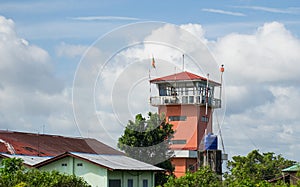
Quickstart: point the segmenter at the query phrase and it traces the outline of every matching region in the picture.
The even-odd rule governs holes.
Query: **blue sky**
[[[222,123],[225,145],[229,155],[245,154],[253,149],[264,151],[272,151],[292,159],[299,160],[299,143],[300,123],[298,104],[300,104],[299,76],[300,22],[300,4],[298,0],[241,0],[219,1],[155,1],[77,1],[73,0],[59,1],[29,1],[0,1],[0,32],[1,36],[0,57],[0,72],[1,76],[0,89],[0,128],[33,132],[44,131],[48,133],[76,136],[81,135],[95,137],[113,146],[122,131],[122,125],[104,129],[110,132],[109,139],[97,135],[100,131],[90,126],[92,122],[86,124],[86,129],[76,126],[73,115],[72,90],[76,70],[85,59],[86,50],[94,44],[99,47],[99,42],[104,34],[119,31],[119,27],[140,22],[158,21],[177,25],[178,27],[161,26],[161,30],[152,24],[153,31],[147,35],[129,36],[130,39],[144,36],[143,40],[157,38],[162,31],[165,40],[176,43],[177,36],[170,37],[175,30],[185,29],[195,35],[201,42],[207,46],[216,60],[217,65],[224,63],[226,68],[225,81],[226,105]],[[98,76],[98,84],[103,90],[98,90],[99,96],[98,111],[94,111],[103,122],[108,123],[114,119],[116,124],[125,119],[129,119],[133,113],[140,110],[144,112],[148,109],[147,101],[140,105],[123,106],[117,109],[112,107],[111,97],[112,85],[118,85],[121,78],[114,80],[112,75],[124,76],[135,85],[132,89],[138,91],[145,88],[129,78],[123,69],[113,66],[103,72],[107,77]],[[117,65],[123,60],[136,60],[133,54],[144,56],[147,48],[149,53],[155,51],[155,57],[167,61],[176,59],[176,54],[172,56],[173,51],[164,47],[157,47],[149,45],[125,50],[111,60]],[[115,119],[114,110],[122,113],[121,119]],[[158,67],[158,75],[167,73]],[[147,96],[142,94],[137,99],[146,100]],[[197,73],[191,66],[187,66],[187,70]],[[83,75],[87,80],[91,78],[88,73]],[[130,108],[130,112],[123,113],[124,108]],[[118,40],[113,42],[106,45],[118,44]],[[147,33],[140,28],[139,32]],[[132,98],[131,92],[127,98]],[[146,59],[141,57],[141,62]]]

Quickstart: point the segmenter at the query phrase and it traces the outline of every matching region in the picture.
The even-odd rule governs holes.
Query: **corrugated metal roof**
[[[72,154],[90,161],[99,165],[100,165],[104,166],[113,170],[153,170],[155,171],[164,170],[160,168],[137,160],[123,155],[107,155],[91,154],[83,153],[71,152],[71,154]]]
[[[39,163],[33,167],[39,168],[56,161],[69,156],[87,161],[88,162],[95,164],[108,169],[111,170],[122,170],[143,171],[159,171],[163,170],[163,169],[137,160],[126,156],[124,155],[115,155],[93,154],[87,153],[71,152],[67,152],[65,153]]]
[[[298,164],[300,163],[296,164],[290,167],[286,168],[281,171],[285,172],[296,172],[300,170],[300,164]]]
[[[0,157],[5,158],[18,158],[22,159],[24,164],[31,167],[35,165],[51,158],[53,157],[41,157],[35,156],[19,155],[13,155],[4,153],[0,153]]]
[[[69,137],[54,135],[42,134],[26,133],[22,132],[6,131],[0,130],[0,152],[11,154],[27,155],[38,156],[55,156],[63,153],[68,151],[89,153],[100,154],[113,154],[122,155],[125,154],[108,146],[100,142],[95,139],[78,137]]]

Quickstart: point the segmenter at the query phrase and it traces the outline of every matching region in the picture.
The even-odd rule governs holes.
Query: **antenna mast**
[[[220,68],[221,76],[220,88],[220,92],[219,99],[221,99],[222,95],[222,84],[223,80],[222,76],[223,78],[224,68],[224,64],[222,64]]]
[[[206,111],[205,109],[205,114],[207,117],[208,109],[208,98],[209,84],[209,72],[207,75],[207,79],[206,92],[206,109],[205,107]]]
[[[182,70],[184,73],[184,54],[182,54]]]

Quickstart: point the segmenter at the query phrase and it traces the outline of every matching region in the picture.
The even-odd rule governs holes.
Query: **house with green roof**
[[[298,171],[300,171],[300,163],[296,164],[287,168],[286,168],[281,171],[284,173],[283,176],[288,177],[288,183],[292,185],[296,185],[299,180],[300,180],[299,176],[297,176]]]

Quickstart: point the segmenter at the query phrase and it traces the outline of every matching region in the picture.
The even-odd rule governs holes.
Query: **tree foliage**
[[[30,187],[34,186],[39,187],[85,187],[90,186],[81,178],[77,177],[74,175],[70,175],[62,174],[56,171],[48,172],[35,169],[29,169],[24,167],[22,159],[11,158],[3,159],[1,163],[2,167],[0,170],[0,187]]]
[[[258,150],[254,150],[246,156],[236,156],[232,157],[233,161],[228,161],[228,164],[227,164],[229,172],[225,173],[224,177],[226,185],[229,186],[269,186],[266,181],[280,176],[282,175],[281,170],[295,164],[295,162],[284,158],[280,155],[276,155],[271,152],[261,154]]]
[[[193,173],[188,172],[185,176],[178,178],[170,177],[167,183],[162,186],[167,187],[184,187],[205,186],[212,187],[216,186],[233,187],[239,186],[240,187],[286,187],[290,186],[282,181],[278,181],[277,183],[269,183],[267,180],[282,176],[281,170],[295,164],[295,162],[284,158],[280,155],[276,155],[270,152],[261,154],[258,150],[253,150],[246,156],[236,156],[232,157],[232,161],[228,161],[227,168],[228,166],[228,170],[223,176],[223,181],[220,180],[220,176],[213,172],[210,168],[204,167],[199,168],[199,170]],[[300,180],[297,185],[300,186]]]
[[[134,122],[130,120],[126,127],[123,135],[119,138],[118,143],[118,147],[122,150],[129,156],[141,161],[152,164],[159,160],[164,160],[172,155],[169,149],[169,141],[174,133],[173,129],[171,124],[166,123],[164,116],[161,116],[156,113],[155,114],[149,113],[147,121],[141,114],[136,115]]]
[[[208,167],[200,167],[196,172],[192,173],[188,172],[186,175],[179,178],[170,177],[167,183],[164,184],[164,187],[217,187],[222,186],[221,180],[220,176],[219,176]]]
[[[165,116],[154,113],[148,112],[148,119],[144,118],[141,114],[137,114],[134,121],[129,121],[126,127],[123,135],[119,138],[118,143],[118,147],[125,152],[127,156],[131,157],[144,162],[155,165],[162,168],[167,170],[163,172],[156,175],[156,180],[157,184],[161,184],[167,181],[166,174],[173,174],[173,168],[171,163],[169,159],[173,153],[169,147],[170,143],[170,139],[173,137],[174,131],[171,124],[166,123]]]

